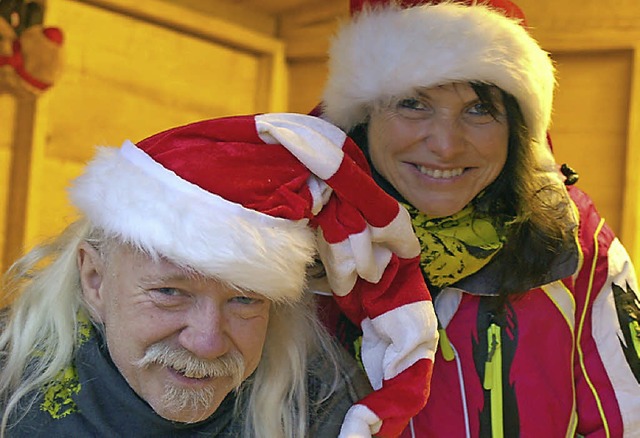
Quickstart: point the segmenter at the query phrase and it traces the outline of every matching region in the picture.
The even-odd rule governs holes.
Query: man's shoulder
[[[311,372],[309,376],[309,394],[312,400],[327,398],[327,393],[331,393],[335,396],[347,399],[352,403],[356,402],[372,391],[371,386],[365,372],[352,356],[349,355],[342,347],[336,346],[335,350],[336,360],[335,362],[329,359],[330,355],[317,354],[312,358],[310,366]]]
[[[22,405],[23,409],[15,414],[11,416],[6,436],[9,438],[31,438],[59,436],[72,436],[79,430],[87,430],[85,425],[82,424],[82,418],[74,412],[55,418],[45,409],[43,409],[43,398],[39,397],[30,402]],[[92,435],[84,435],[89,437]]]
[[[314,437],[338,436],[346,413],[351,406],[372,391],[371,387],[365,373],[351,356],[343,348],[339,347],[335,361],[320,353],[314,357],[311,363],[311,372],[309,378],[309,409],[310,419],[309,436]]]

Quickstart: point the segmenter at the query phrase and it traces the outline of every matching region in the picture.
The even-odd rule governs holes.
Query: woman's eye
[[[402,117],[409,119],[421,120],[425,118],[430,117],[433,113],[433,109],[429,104],[422,100],[414,98],[407,98],[399,101],[396,105],[395,112]]]
[[[476,103],[469,108],[469,113],[476,115],[483,115],[481,116],[487,115],[491,115],[489,110],[487,106],[485,104],[481,103]]]
[[[489,105],[481,102],[477,102],[469,106],[466,111],[466,119],[470,122],[476,124],[486,124],[498,121],[502,121],[504,117],[503,116],[499,108],[492,110]]]

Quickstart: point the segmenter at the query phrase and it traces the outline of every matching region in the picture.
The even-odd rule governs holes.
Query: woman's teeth
[[[447,179],[451,178],[456,177],[462,174],[464,170],[464,168],[449,169],[445,170],[427,168],[423,166],[418,165],[417,168],[421,173],[436,179]]]

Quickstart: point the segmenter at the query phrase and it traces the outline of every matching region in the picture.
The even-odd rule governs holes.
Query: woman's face
[[[449,216],[463,209],[468,203],[497,178],[504,166],[507,156],[509,129],[501,92],[496,88],[491,89],[497,111],[492,116],[469,84],[456,83],[418,90],[415,95],[395,102],[390,106],[376,110],[372,113],[368,127],[368,140],[371,159],[377,171],[391,183],[405,199],[422,212],[434,217]]]

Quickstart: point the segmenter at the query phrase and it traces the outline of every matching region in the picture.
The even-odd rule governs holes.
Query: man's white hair
[[[0,426],[0,437],[4,436],[10,426],[9,419],[26,411],[35,401],[40,389],[55,378],[59,371],[71,364],[76,346],[78,314],[92,314],[83,300],[77,261],[78,245],[87,240],[104,255],[111,244],[120,244],[116,238],[104,236],[99,230],[94,230],[85,218],[71,225],[57,238],[32,250],[16,262],[5,275],[2,290],[2,297],[13,302],[0,313],[0,404],[4,409]],[[247,411],[243,412],[247,419],[243,436],[268,438],[305,436],[307,428],[307,380],[308,358],[315,352],[323,350],[323,354],[335,363],[334,388],[337,384],[338,368],[334,345],[318,321],[310,296],[295,302],[273,303],[261,362],[249,382],[242,386],[241,391],[247,391]],[[331,387],[322,397],[328,397],[332,391]]]

